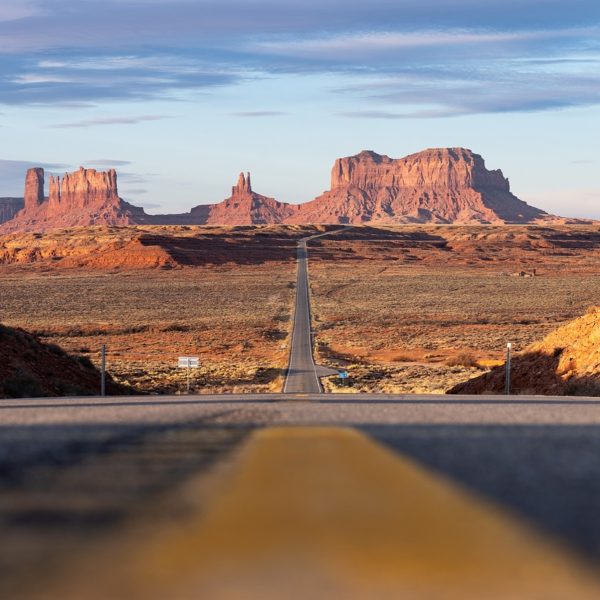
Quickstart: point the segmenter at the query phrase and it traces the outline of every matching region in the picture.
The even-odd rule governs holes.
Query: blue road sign
[[[339,371],[339,378],[341,379],[345,379],[349,377],[348,373],[345,371]]]

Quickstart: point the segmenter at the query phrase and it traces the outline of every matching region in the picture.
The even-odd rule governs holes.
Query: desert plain
[[[425,225],[332,227],[290,226],[194,227],[171,226],[78,228],[41,234],[11,234],[0,239],[0,270],[1,322],[23,328],[73,354],[86,356],[99,365],[101,345],[107,345],[109,371],[116,380],[144,393],[184,393],[187,373],[177,368],[177,356],[199,356],[200,368],[192,372],[193,392],[280,392],[288,356],[294,302],[296,241],[302,237],[330,229],[336,233],[310,242],[309,263],[315,349],[318,362],[350,373],[350,386],[331,376],[323,382],[326,390],[344,392],[441,393],[503,361],[507,341],[518,352],[596,303],[600,297],[600,226],[586,224],[549,226]]]

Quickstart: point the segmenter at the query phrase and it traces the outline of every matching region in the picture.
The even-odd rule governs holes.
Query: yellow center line
[[[125,545],[124,557],[116,555],[111,573],[88,598],[318,598],[503,599],[583,599],[600,597],[600,588],[591,573],[566,548],[530,529],[526,524],[505,511],[386,448],[351,428],[282,427],[257,431],[235,457],[231,470],[196,514],[176,526],[158,529],[155,536]]]

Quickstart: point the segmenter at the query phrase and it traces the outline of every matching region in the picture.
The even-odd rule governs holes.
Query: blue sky
[[[518,197],[554,213],[600,218],[600,4],[597,0],[369,0],[260,0],[0,0],[0,195],[21,195],[25,168],[37,164],[57,173],[83,166],[119,169],[121,196],[154,212],[175,212],[226,197],[240,170],[251,170],[255,190],[283,201],[308,201],[329,187],[329,171],[335,158],[371,149],[397,158],[429,147],[465,146],[483,155],[489,168],[502,168]]]

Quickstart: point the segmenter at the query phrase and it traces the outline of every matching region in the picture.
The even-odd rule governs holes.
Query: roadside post
[[[191,387],[190,385],[191,371],[192,368],[199,368],[199,357],[178,357],[178,367],[183,368],[187,370],[187,395],[189,395]]]
[[[101,387],[100,391],[101,397],[106,396],[106,346],[104,343],[101,348]]]
[[[511,356],[512,344],[509,342],[506,349],[506,363],[505,370],[506,368],[505,377],[505,394],[510,396],[510,384]]]
[[[341,380],[341,384],[343,385],[347,385],[349,376],[347,372],[345,371],[339,371],[338,374],[339,379]]]

